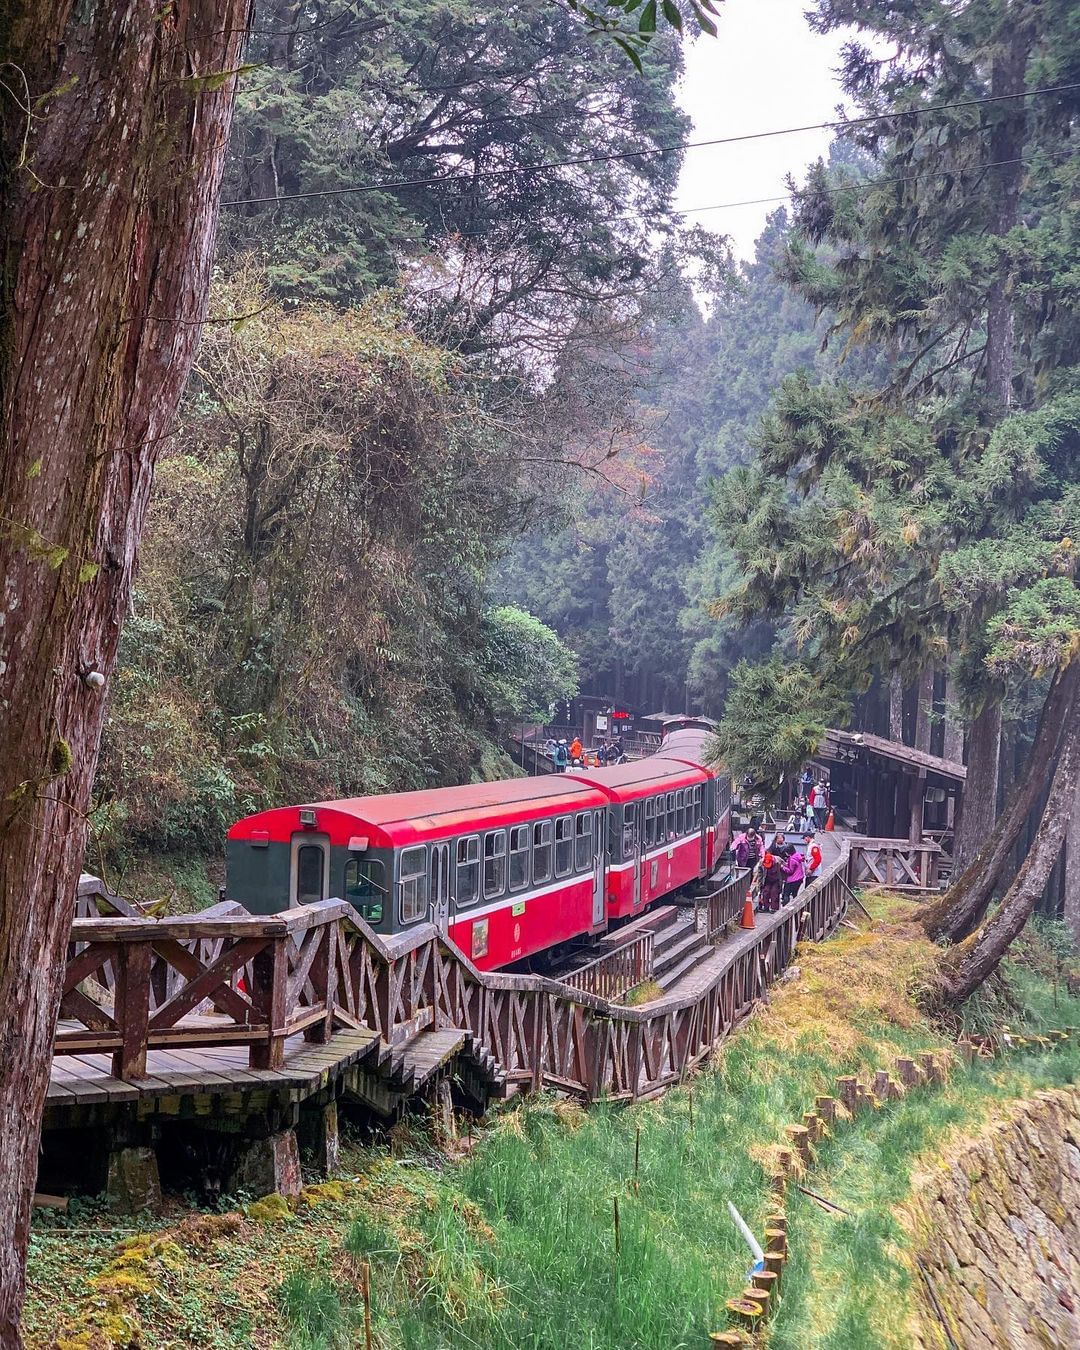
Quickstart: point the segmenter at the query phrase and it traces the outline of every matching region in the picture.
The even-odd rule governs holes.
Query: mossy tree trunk
[[[1058,757],[1047,801],[1031,848],[997,911],[969,941],[951,950],[944,960],[947,1001],[954,1006],[961,1004],[995,971],[1013,941],[1023,928],[1043,893],[1058,858],[1072,814],[1080,765],[1080,701],[1074,700],[1062,731]]]
[[[1042,710],[1036,735],[1028,758],[1026,771],[1011,794],[1005,809],[977,856],[940,900],[922,912],[922,921],[930,936],[957,942],[969,936],[981,922],[996,888],[1001,881],[1018,838],[1031,812],[1036,808],[1047,779],[1055,767],[1064,727],[1069,721],[1080,694],[1080,662],[1073,662],[1055,676]]]
[[[169,434],[204,312],[223,157],[249,0],[121,0],[73,5],[70,0],[9,0],[0,13],[0,48],[7,66],[0,115],[0,210],[4,255],[0,289],[0,1004],[0,1347],[17,1347],[30,1207],[64,954],[84,848],[85,823],[103,718],[104,696],[82,677],[113,668],[157,451]]]

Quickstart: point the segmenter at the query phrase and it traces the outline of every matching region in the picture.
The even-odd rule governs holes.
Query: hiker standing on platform
[[[804,885],[809,887],[817,878],[821,867],[822,859],[821,849],[816,843],[814,834],[808,831],[804,836],[804,842],[806,846],[804,867],[805,875]]]
[[[760,909],[764,912],[773,913],[779,910],[784,878],[781,859],[770,852],[765,852],[760,864],[762,872]]]
[[[792,848],[782,865],[783,875],[783,886],[782,901],[785,905],[795,898],[803,886],[805,878],[805,867],[803,855],[797,848]]]

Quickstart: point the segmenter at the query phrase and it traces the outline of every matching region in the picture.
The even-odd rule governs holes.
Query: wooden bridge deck
[[[867,870],[922,873],[936,845],[909,846],[902,841],[860,841],[858,835],[820,835],[824,857],[821,878],[775,915],[758,915],[755,930],[729,934],[746,893],[744,879],[734,878],[712,895],[706,923],[717,949],[662,998],[631,1008],[544,977],[481,972],[430,924],[386,941],[373,933],[351,908],[334,900],[272,916],[252,916],[231,905],[183,918],[154,920],[136,915],[101,917],[98,900],[73,926],[46,1108],[46,1130],[76,1120],[82,1107],[120,1110],[126,1117],[221,1115],[257,1098],[291,1106],[340,1096],[347,1083],[359,1084],[376,1109],[392,1112],[414,1090],[456,1063],[476,1096],[551,1087],[588,1099],[632,1100],[651,1095],[686,1075],[762,996],[802,939],[819,940],[832,932],[847,909],[848,888]]]
[[[211,1096],[257,1090],[286,1093],[291,1100],[299,1100],[324,1087],[330,1078],[377,1051],[380,1039],[376,1032],[366,1028],[337,1031],[325,1045],[311,1045],[299,1032],[287,1038],[282,1065],[275,1069],[249,1068],[246,1045],[204,1046],[151,1050],[147,1054],[146,1075],[127,1082],[113,1075],[111,1056],[104,1054],[72,1054],[53,1057],[46,1107],[109,1102],[121,1103],[178,1096]],[[197,1030],[205,1030],[209,1018],[190,1019]]]

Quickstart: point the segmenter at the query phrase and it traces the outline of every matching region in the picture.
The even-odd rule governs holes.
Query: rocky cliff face
[[[920,1236],[914,1281],[919,1302],[917,1344],[927,1350],[953,1345],[964,1349],[1080,1347],[1080,1087],[1039,1094],[1017,1105],[1012,1113],[960,1147],[924,1180],[908,1213]]]

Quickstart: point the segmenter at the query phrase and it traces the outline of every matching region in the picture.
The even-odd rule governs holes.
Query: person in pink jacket
[[[784,882],[783,889],[782,903],[786,904],[796,896],[802,887],[805,876],[805,867],[803,854],[797,849],[792,849],[790,853],[784,858],[782,866]]]

